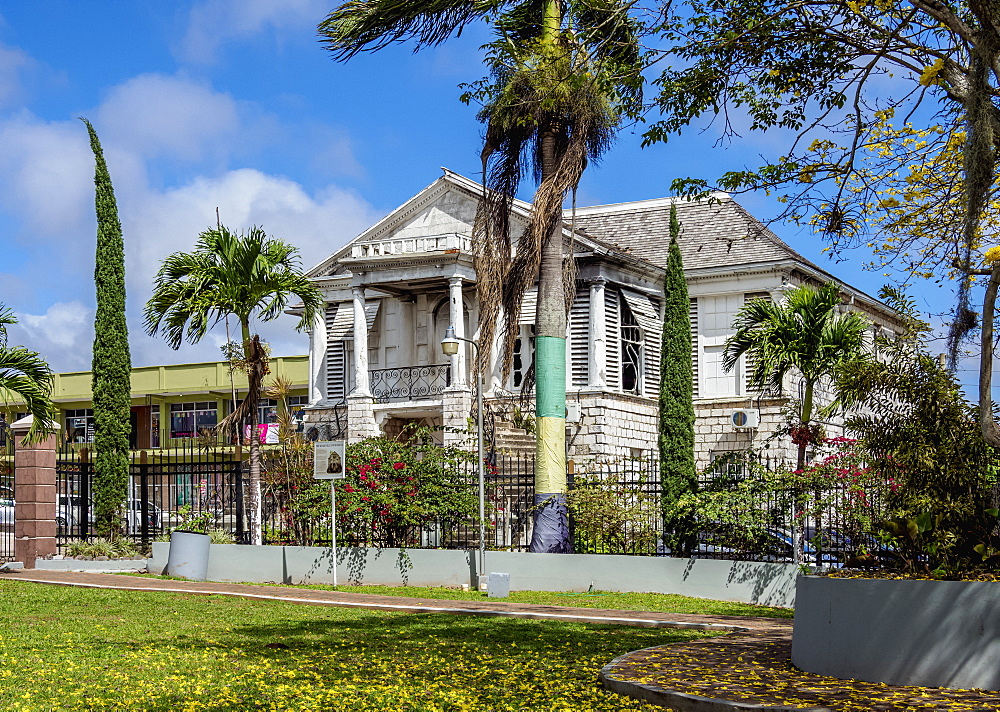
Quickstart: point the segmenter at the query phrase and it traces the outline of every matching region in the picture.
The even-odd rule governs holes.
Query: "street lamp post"
[[[485,493],[483,403],[483,376],[481,368],[477,368],[477,399],[478,463],[479,509],[479,576],[480,586],[485,574]],[[453,356],[457,354],[460,347],[460,342],[466,342],[473,345],[477,365],[479,361],[479,345],[477,341],[456,336],[454,326],[450,325],[446,328],[445,336],[441,343],[443,353],[448,356]]]

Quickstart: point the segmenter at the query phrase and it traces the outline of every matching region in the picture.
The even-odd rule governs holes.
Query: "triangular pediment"
[[[356,245],[377,242],[390,242],[394,240],[418,240],[438,237],[443,238],[456,235],[466,238],[471,237],[476,212],[479,202],[478,186],[473,182],[446,170],[444,175],[419,192],[308,272],[308,276],[317,277],[333,274],[344,269],[338,265],[340,259],[351,255]]]
[[[468,249],[476,213],[481,197],[482,185],[451,171],[444,169],[443,175],[306,273],[311,278],[341,274],[348,270],[340,261],[353,256],[377,254],[381,256],[453,248]],[[527,226],[531,205],[516,199],[511,206],[512,237],[516,238],[521,228]],[[605,254],[613,254],[619,251],[594,238],[578,233],[575,237],[577,247],[590,250],[600,247]],[[570,230],[566,229],[564,234],[568,244],[570,240]],[[414,241],[429,241],[417,246]],[[376,250],[369,250],[369,245],[376,245]]]

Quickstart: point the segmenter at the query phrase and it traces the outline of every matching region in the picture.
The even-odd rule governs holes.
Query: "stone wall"
[[[568,393],[567,404],[579,404],[581,413],[580,423],[567,423],[567,440],[570,457],[579,460],[598,460],[602,461],[623,457],[646,454],[657,447],[657,428],[658,412],[655,400],[622,394],[596,391],[582,391]]]

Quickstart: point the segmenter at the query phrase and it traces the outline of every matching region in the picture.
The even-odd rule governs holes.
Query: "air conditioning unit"
[[[759,412],[755,409],[733,409],[730,414],[730,422],[733,427],[737,429],[756,429],[759,425]]]
[[[579,403],[567,403],[566,408],[566,423],[577,423],[581,422],[581,407]]]

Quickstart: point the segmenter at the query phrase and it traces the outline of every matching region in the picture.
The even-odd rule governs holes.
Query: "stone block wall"
[[[581,412],[580,423],[567,423],[567,440],[570,457],[575,459],[605,461],[635,455],[645,454],[656,448],[658,411],[656,400],[606,392],[583,391],[568,394],[567,403],[579,403]]]

